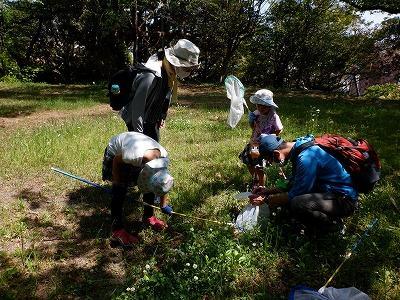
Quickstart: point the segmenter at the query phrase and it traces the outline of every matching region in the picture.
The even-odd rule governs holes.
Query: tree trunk
[[[43,26],[43,17],[39,17],[39,21],[37,29],[34,35],[31,40],[29,45],[26,51],[25,58],[24,66],[30,65],[29,64],[33,51],[34,47],[38,40],[40,36]]]

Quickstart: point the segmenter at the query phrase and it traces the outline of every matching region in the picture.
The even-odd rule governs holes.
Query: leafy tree
[[[378,0],[380,1],[372,0],[342,0],[342,1],[351,5],[357,9],[364,11],[369,10],[381,10],[389,13],[394,14],[400,13],[400,2],[397,0]]]
[[[400,69],[399,65],[400,57],[400,17],[392,18],[383,22],[380,28],[375,31],[372,36],[372,45],[368,48],[368,52],[363,56],[361,73],[364,78],[369,78],[378,82],[379,83],[380,79],[385,78],[390,81],[398,81],[400,78]]]
[[[336,1],[328,0],[320,0],[316,1],[310,0],[297,1],[293,0],[280,0],[271,4],[267,21],[260,28],[249,47],[247,78],[252,78],[253,81],[276,86],[304,86],[310,88],[329,88],[338,80],[358,46],[361,35],[357,39],[350,29],[356,30],[357,18],[354,11],[340,5]]]
[[[170,30],[175,38],[188,38],[198,45],[201,50],[201,55],[202,65],[201,69],[202,77],[206,79],[215,81],[220,80],[233,68],[236,62],[240,46],[254,35],[256,29],[262,20],[263,14],[262,8],[265,1],[245,0],[183,0],[179,1],[170,1],[168,21],[170,25]]]

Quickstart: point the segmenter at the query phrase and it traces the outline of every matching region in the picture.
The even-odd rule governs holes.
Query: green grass
[[[167,232],[156,233],[146,229],[140,231],[143,242],[131,251],[110,248],[107,239],[109,233],[108,196],[93,188],[51,172],[50,167],[56,166],[100,184],[102,155],[109,138],[125,129],[121,120],[112,113],[100,116],[71,117],[41,125],[5,129],[1,134],[0,180],[16,195],[0,209],[0,241],[7,245],[0,249],[0,294],[6,298],[39,297],[117,298],[122,299],[221,299],[286,299],[291,286],[303,283],[317,289],[323,285],[343,259],[343,255],[373,218],[380,219],[377,227],[335,277],[333,283],[335,287],[355,286],[375,299],[397,299],[400,292],[400,218],[391,201],[391,197],[398,203],[400,168],[399,150],[400,131],[395,128],[400,117],[400,104],[393,102],[368,102],[337,98],[325,95],[277,94],[276,99],[284,127],[283,137],[289,140],[310,132],[316,134],[331,132],[368,139],[375,147],[383,162],[383,177],[373,193],[361,197],[362,206],[354,216],[345,220],[348,230],[344,239],[331,235],[315,240],[285,234],[286,222],[284,211],[278,211],[265,227],[237,236],[226,227],[179,217],[170,218]],[[169,152],[175,185],[170,195],[175,212],[226,222],[230,221],[229,209],[245,204],[234,199],[233,194],[244,190],[251,177],[237,157],[251,134],[244,116],[236,129],[230,129],[226,123],[228,104],[223,89],[206,86],[189,88],[171,108],[161,142]],[[44,85],[22,85],[17,88],[3,86],[0,92],[14,90],[11,94],[1,94],[0,109],[4,106],[1,101],[19,102],[19,88],[24,99],[41,97],[45,91],[56,87]],[[59,94],[81,109],[85,107],[83,94],[88,93],[93,87],[60,87]],[[141,206],[128,201],[126,210],[131,229],[138,230],[136,222],[141,216]],[[279,177],[276,168],[268,168],[269,184]],[[45,100],[39,109],[65,109]]]
[[[37,111],[50,110],[63,110],[83,108],[91,106],[98,103],[107,101],[105,96],[106,92],[105,87],[96,85],[91,86],[75,85],[56,85],[25,83],[8,83],[0,82],[0,117],[13,117],[29,115]]]

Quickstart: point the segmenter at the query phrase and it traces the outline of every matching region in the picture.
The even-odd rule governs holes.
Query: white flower
[[[148,271],[150,269],[150,265],[148,264],[146,264],[145,267]]]
[[[213,229],[211,228],[208,230],[213,231]]]
[[[196,269],[197,269],[198,265],[197,267],[197,264],[193,264],[193,268]]]
[[[192,228],[191,226],[190,231],[192,231],[193,233],[194,229],[193,226]]]
[[[256,247],[256,243],[252,243],[253,246]]]
[[[143,273],[146,274],[147,272],[147,270],[143,270]]]
[[[189,267],[190,267],[190,263],[186,263],[186,266]]]
[[[319,113],[320,111],[320,109],[318,109],[315,111]]]
[[[315,121],[314,118],[310,120],[314,122]]]
[[[195,279],[193,280],[196,280],[197,282],[198,278],[197,276],[192,277]]]
[[[135,291],[135,287],[129,287],[125,289],[127,290],[126,291],[130,292],[134,292]]]

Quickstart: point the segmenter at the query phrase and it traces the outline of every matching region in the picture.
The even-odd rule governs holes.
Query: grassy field
[[[368,102],[320,94],[276,93],[275,97],[284,127],[283,137],[289,140],[307,133],[319,134],[329,132],[368,139],[380,155],[383,166],[383,176],[373,193],[360,196],[361,207],[354,216],[346,220],[347,231],[344,237],[333,234],[316,239],[288,234],[284,210],[276,210],[266,226],[245,234],[235,235],[229,227],[177,216],[168,219],[169,229],[159,234],[140,225],[142,207],[134,201],[128,201],[125,211],[130,229],[139,233],[143,241],[131,250],[110,247],[108,238],[110,232],[109,197],[101,191],[52,172],[50,168],[54,166],[101,184],[101,164],[104,149],[110,137],[125,130],[122,120],[106,106],[105,90],[98,86],[55,86],[40,84],[20,84],[6,85],[0,83],[0,201],[0,299],[36,298],[41,299],[110,299],[287,299],[290,287],[302,283],[317,289],[323,285],[343,259],[347,249],[357,240],[371,220],[378,218],[379,224],[332,281],[332,285],[339,288],[354,286],[367,293],[373,299],[400,299],[400,211],[395,208],[394,202],[399,206],[400,178],[400,132],[397,127],[400,114],[400,102]],[[188,215],[226,222],[231,221],[230,210],[246,204],[234,199],[233,194],[245,190],[251,176],[237,158],[251,134],[245,116],[236,129],[230,129],[226,123],[229,105],[223,87],[205,86],[183,86],[178,101],[171,107],[166,127],[161,134],[161,143],[169,151],[175,184],[170,196],[174,210]],[[273,167],[267,170],[269,186],[278,178],[278,170]],[[130,198],[137,199],[139,194],[133,188]]]

